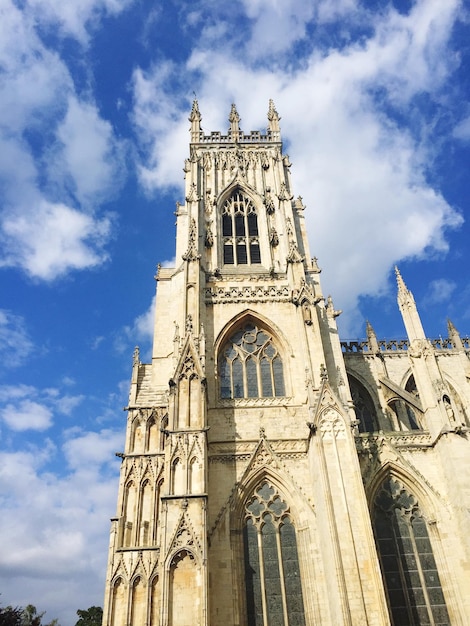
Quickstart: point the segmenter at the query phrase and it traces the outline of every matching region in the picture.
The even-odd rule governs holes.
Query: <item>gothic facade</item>
[[[242,133],[235,105],[230,112],[228,134],[202,132],[197,101],[190,112],[190,152],[185,164],[185,203],[177,204],[176,267],[159,269],[152,363],[142,363],[135,349],[116,517],[112,519],[103,626],[221,626],[464,625],[470,623],[469,454],[470,379],[469,344],[450,323],[448,340],[431,341],[425,336],[414,300],[397,269],[398,301],[408,340],[380,342],[369,323],[365,342],[340,342],[336,321],[340,311],[322,294],[319,267],[309,251],[302,198],[293,196],[289,157],[282,152],[278,113],[270,101],[267,133]]]

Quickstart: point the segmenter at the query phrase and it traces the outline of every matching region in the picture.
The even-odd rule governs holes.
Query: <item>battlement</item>
[[[255,144],[259,143],[263,144],[270,143],[281,143],[280,132],[270,131],[263,135],[260,131],[252,131],[248,134],[244,134],[241,130],[237,133],[231,133],[223,134],[219,131],[212,131],[208,136],[201,130],[197,139],[193,138],[191,143],[232,145],[235,144]]]
[[[269,107],[267,116],[268,120],[267,134],[263,134],[259,131],[252,131],[248,134],[244,134],[239,125],[240,117],[237,111],[235,104],[232,104],[230,114],[228,119],[230,127],[226,135],[218,131],[213,131],[207,136],[201,128],[201,120],[202,118],[197,100],[194,100],[189,120],[191,123],[191,144],[255,144],[280,143],[281,139],[279,123],[280,118],[271,99],[269,102]]]
[[[397,339],[389,340],[386,339],[377,341],[380,353],[393,352],[407,352],[410,346],[410,341],[407,339]],[[373,353],[370,344],[367,340],[349,340],[345,341],[340,341],[343,354],[348,354]],[[437,350],[453,350],[457,349],[453,342],[450,338],[444,338],[440,337],[435,339],[430,340],[431,345]],[[470,336],[461,337],[462,346],[466,351],[470,351]]]

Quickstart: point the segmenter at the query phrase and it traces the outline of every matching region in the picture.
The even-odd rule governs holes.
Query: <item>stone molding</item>
[[[278,396],[280,397],[247,398],[227,399],[218,399],[217,407],[219,408],[223,407],[230,408],[256,407],[273,406],[282,406],[289,404],[293,401],[293,397]]]
[[[396,448],[415,449],[419,448],[424,449],[432,447],[432,439],[430,433],[426,431],[411,432],[368,434],[359,435],[355,437],[356,447],[358,454],[368,453],[370,449],[375,448],[385,442],[390,444]]]
[[[255,285],[243,285],[239,286],[233,285],[213,287],[205,288],[205,300],[207,304],[231,303],[252,302],[287,302],[291,301],[292,297],[291,291],[287,285]]]

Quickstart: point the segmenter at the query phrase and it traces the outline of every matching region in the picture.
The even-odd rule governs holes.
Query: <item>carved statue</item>
[[[312,325],[312,318],[310,306],[307,300],[305,300],[302,304],[302,309],[303,319],[306,325]]]

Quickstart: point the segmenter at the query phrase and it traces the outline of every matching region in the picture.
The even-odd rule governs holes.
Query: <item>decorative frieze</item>
[[[236,408],[251,407],[280,406],[288,405],[294,399],[283,396],[281,397],[271,397],[249,398],[221,399],[218,400],[218,408],[226,407],[229,408],[238,407]]]
[[[271,301],[278,302],[287,302],[291,300],[291,292],[288,285],[272,285],[261,284],[259,285],[229,285],[213,287],[207,287],[205,290],[205,300],[206,304],[230,303],[233,302],[239,303],[244,302],[267,302]]]
[[[368,454],[370,450],[374,449],[386,442],[396,448],[415,449],[423,449],[432,447],[432,438],[428,431],[411,432],[389,433],[383,433],[371,435],[367,434],[360,435],[355,437],[356,444],[356,448],[359,454]]]
[[[235,461],[249,460],[258,445],[257,441],[247,441],[235,442],[221,442],[209,445],[209,463],[225,463]],[[278,456],[286,459],[301,458],[305,458],[307,451],[307,439],[299,439],[297,440],[281,440],[269,441],[269,445],[273,452]]]

